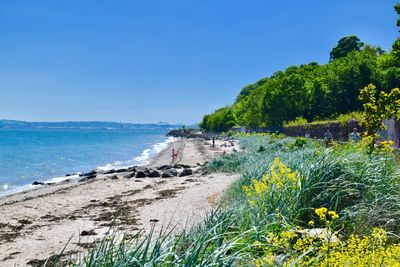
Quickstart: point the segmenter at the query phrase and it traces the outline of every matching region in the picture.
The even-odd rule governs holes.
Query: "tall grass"
[[[266,246],[268,233],[281,233],[287,229],[308,228],[308,222],[315,218],[314,210],[322,206],[335,211],[341,216],[338,220],[339,229],[338,233],[343,241],[355,234],[368,235],[375,226],[384,229],[397,237],[400,233],[400,178],[394,156],[384,151],[369,155],[355,145],[340,145],[330,148],[322,147],[319,143],[310,141],[304,146],[297,148],[294,144],[295,139],[272,136],[252,136],[239,139],[244,152],[231,154],[211,161],[208,166],[209,171],[239,172],[242,177],[231,186],[226,194],[224,205],[214,211],[200,224],[179,235],[173,235],[169,232],[156,237],[149,235],[117,242],[113,238],[105,239],[77,266],[242,266],[263,254],[254,244],[264,242]],[[282,163],[298,174],[299,186],[294,188],[270,186],[263,196],[265,200],[262,205],[255,206],[250,204],[242,187],[251,184],[253,179],[259,179],[270,170],[275,158],[279,158]]]

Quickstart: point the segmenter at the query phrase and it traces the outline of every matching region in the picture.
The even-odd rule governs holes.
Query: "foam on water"
[[[105,171],[113,169],[117,169],[128,168],[128,167],[136,165],[137,166],[141,166],[149,164],[152,158],[153,158],[162,151],[167,148],[170,143],[175,141],[173,137],[169,137],[166,141],[155,144],[152,147],[144,149],[140,154],[132,159],[125,161],[116,161],[113,163],[105,164],[107,165],[97,167],[96,170]]]
[[[68,180],[73,179],[71,180],[76,179],[77,179],[81,176],[78,175],[81,173],[78,173],[76,174],[68,176],[56,177],[55,177],[48,180],[44,181],[44,183],[58,183]]]

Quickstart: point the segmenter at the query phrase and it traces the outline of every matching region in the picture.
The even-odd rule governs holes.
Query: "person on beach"
[[[325,145],[328,146],[332,143],[333,139],[332,133],[331,133],[328,128],[327,131],[324,133],[324,137]]]
[[[356,128],[354,128],[352,133],[351,133],[349,138],[350,140],[351,141],[357,143],[361,140],[361,137],[359,133],[358,134],[358,129]]]
[[[212,148],[215,148],[215,136],[212,136]]]
[[[172,158],[172,163],[175,162],[175,161],[178,157],[178,153],[173,147],[171,156]]]

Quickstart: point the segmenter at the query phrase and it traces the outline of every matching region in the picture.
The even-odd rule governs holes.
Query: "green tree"
[[[337,46],[331,50],[330,55],[330,60],[334,60],[345,56],[349,53],[353,51],[360,51],[361,49],[364,45],[357,36],[353,35],[351,36],[347,36],[340,39]]]
[[[362,119],[361,124],[365,129],[365,139],[369,148],[370,153],[374,150],[376,141],[379,136],[378,131],[386,128],[384,124],[384,119],[389,119],[395,116],[400,114],[400,90],[397,88],[392,89],[389,93],[382,91],[380,91],[378,95],[375,85],[370,84],[360,91],[359,99],[362,101],[364,110],[364,118]]]
[[[356,51],[351,52],[346,56],[333,61],[326,65],[327,83],[329,96],[328,97],[333,104],[333,112],[341,114],[361,109],[361,103],[357,101],[359,90],[371,83],[376,83],[375,77],[377,56],[375,52],[371,50],[363,50],[358,52]]]
[[[198,125],[203,129],[213,132],[222,132],[227,131],[231,128],[236,125],[236,119],[234,115],[230,106],[226,107],[224,107],[217,110],[212,114],[204,116],[202,122]]]
[[[255,127],[282,126],[283,122],[293,120],[298,117],[303,117],[309,121],[328,118],[340,114],[362,110],[362,104],[358,101],[359,89],[367,86],[371,83],[376,85],[379,91],[394,88],[400,88],[400,38],[393,44],[393,51],[388,53],[376,46],[364,45],[357,36],[347,36],[338,41],[338,45],[330,52],[331,60],[328,64],[320,65],[314,62],[298,66],[291,66],[283,71],[277,71],[271,76],[260,80],[255,83],[245,86],[240,92],[232,106],[218,110],[203,118],[202,126],[206,129],[220,130],[225,129],[234,124]],[[395,9],[400,17],[400,4],[396,4]]]
[[[377,68],[376,73],[377,77],[376,77],[379,82],[379,87],[382,88],[391,88],[400,87],[400,59],[399,61],[393,52],[391,53],[387,53],[379,57],[377,61]]]

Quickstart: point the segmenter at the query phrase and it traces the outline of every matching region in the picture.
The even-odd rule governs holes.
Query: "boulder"
[[[96,174],[92,174],[90,175],[85,175],[84,178],[91,179],[96,177],[98,175]]]
[[[86,173],[80,174],[78,175],[80,176],[90,176],[95,175],[98,173],[94,170]]]
[[[139,171],[137,172],[136,173],[135,178],[143,178],[147,177],[146,173],[143,171]]]
[[[186,168],[179,174],[179,178],[180,177],[188,176],[193,174],[193,171],[191,169],[187,168]]]
[[[80,235],[82,236],[86,236],[97,235],[97,233],[93,230],[83,230]]]
[[[168,169],[164,171],[162,175],[162,178],[169,178],[174,177],[178,175],[178,172],[174,169]]]
[[[45,185],[45,183],[39,181],[35,181],[31,184],[34,185]]]
[[[136,166],[134,166],[127,168],[126,171],[131,172],[136,172]]]
[[[191,166],[186,164],[176,164],[172,167],[175,168],[179,168],[177,169],[181,168],[185,168],[183,169],[190,168],[191,168]]]
[[[95,178],[96,178],[96,174],[92,174],[92,175],[85,176],[81,179],[77,181],[79,182],[83,182],[91,180]]]
[[[115,170],[113,169],[105,171],[104,170],[103,174],[110,174],[115,173]]]
[[[156,178],[161,176],[159,172],[156,170],[150,170],[148,176],[148,177],[152,178]]]
[[[148,175],[149,171],[147,167],[137,166],[136,168],[135,166],[135,171],[138,172],[142,172],[146,174],[146,176]]]
[[[158,166],[157,170],[164,170],[172,168],[170,165],[163,165],[159,167]]]
[[[128,170],[124,168],[122,169],[115,170],[116,173],[120,173],[125,172]]]
[[[194,173],[204,175],[208,174],[208,170],[206,166],[205,168],[204,166],[202,167],[197,167],[194,171]]]
[[[117,175],[113,175],[109,178],[112,180],[116,180],[119,179]]]
[[[97,175],[97,173],[94,169],[93,171],[84,173],[83,176],[88,176]]]
[[[129,173],[123,176],[123,178],[130,179],[130,178],[134,178],[136,175],[136,173],[134,172],[130,172],[132,173]]]

